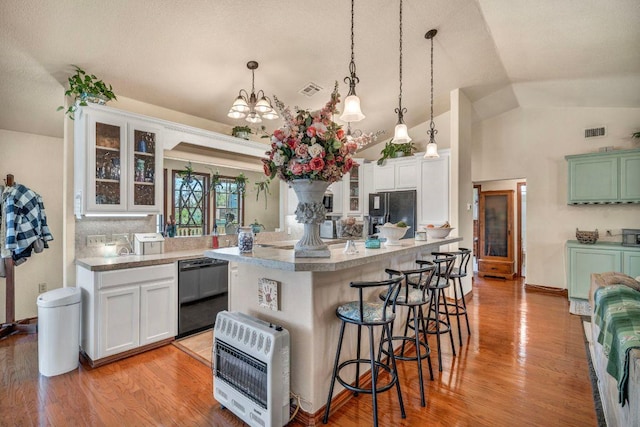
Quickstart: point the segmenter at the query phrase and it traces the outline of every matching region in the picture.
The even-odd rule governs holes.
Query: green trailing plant
[[[415,152],[416,148],[415,144],[411,142],[402,144],[395,144],[390,141],[388,141],[384,147],[381,152],[381,158],[377,162],[378,165],[382,165],[386,159],[396,157],[399,155],[396,153],[401,153],[406,156],[410,156]]]
[[[239,173],[241,174],[236,177],[235,178],[235,182],[237,190],[237,192],[241,195],[245,194],[246,189],[246,185],[248,182],[248,178],[243,174],[245,173]]]
[[[76,72],[72,76],[68,77],[69,89],[65,92],[65,96],[74,97],[74,102],[65,112],[73,121],[75,112],[79,106],[88,106],[87,101],[96,100],[102,100],[103,103],[112,100],[117,100],[111,85],[106,83],[99,79],[94,74],[89,74],[79,67],[75,66]],[[64,106],[59,106],[57,110],[59,111],[64,109]]]
[[[190,161],[186,166],[185,164],[185,170],[179,171],[178,174],[181,178],[187,182],[187,183],[191,181],[194,170]]]
[[[222,189],[222,183],[220,178],[221,176],[218,170],[217,169],[214,173],[213,169],[209,168],[211,172],[211,182],[209,188],[209,192]]]
[[[256,191],[256,201],[258,201],[261,193],[262,194],[264,195],[265,205],[265,210],[267,209],[267,205],[268,197],[271,193],[270,192],[269,186],[271,182],[270,178],[266,178],[262,181],[257,182],[253,185]]]

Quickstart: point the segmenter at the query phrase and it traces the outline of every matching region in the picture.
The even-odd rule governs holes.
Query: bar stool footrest
[[[422,348],[421,352],[420,359],[425,359],[429,357],[430,353],[430,348],[424,342],[420,341],[420,345]],[[396,360],[405,361],[416,361],[418,356],[405,356],[404,353],[396,354],[394,353]],[[412,344],[415,344],[415,338],[402,336],[394,336],[392,339],[395,341],[406,341]],[[389,356],[389,352],[387,348],[383,346],[382,353],[387,356]],[[388,342],[388,338],[385,338],[382,342],[387,345]]]
[[[369,366],[371,365],[371,359],[352,359],[341,363],[338,367],[336,375],[337,380],[344,388],[356,393],[365,393],[372,394],[373,392],[372,388],[368,388],[356,387],[342,379],[340,375],[340,372],[344,367],[355,364],[365,364]],[[390,376],[390,381],[386,384],[375,388],[376,393],[380,393],[388,390],[394,386],[398,380],[396,373],[392,371],[389,366],[381,362],[375,361],[375,366],[387,372]],[[378,372],[378,381],[380,376]]]

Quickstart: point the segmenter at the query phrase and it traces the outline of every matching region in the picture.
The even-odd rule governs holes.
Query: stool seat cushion
[[[455,267],[450,274],[451,279],[452,278],[456,277],[465,277],[468,275],[465,273],[461,273],[459,267]]]
[[[428,295],[421,290],[412,286],[409,287],[408,296],[407,299],[406,286],[402,286],[400,290],[398,295],[396,299],[396,304],[405,305],[416,305],[425,304],[429,302]],[[384,291],[379,294],[381,300],[385,300],[388,292]]]
[[[395,314],[391,306],[387,306],[386,311],[386,320],[383,320],[383,315],[384,303],[380,302],[363,302],[363,323],[369,323],[374,324],[386,321],[389,322],[395,319]],[[360,301],[352,301],[338,307],[336,312],[339,317],[360,323]]]
[[[435,289],[439,288],[441,289],[450,286],[449,280],[446,279],[442,277],[438,277],[440,278],[435,278],[432,281],[429,285],[429,289]]]

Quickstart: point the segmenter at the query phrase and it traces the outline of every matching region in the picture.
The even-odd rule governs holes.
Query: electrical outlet
[[[128,243],[128,233],[121,233],[119,234],[116,233],[112,234],[112,242],[116,243],[117,244],[124,244]]]
[[[47,290],[47,284],[45,283],[39,283],[38,286],[38,291],[40,294],[46,292]]]
[[[87,246],[103,246],[106,242],[106,235],[91,235],[87,236]]]

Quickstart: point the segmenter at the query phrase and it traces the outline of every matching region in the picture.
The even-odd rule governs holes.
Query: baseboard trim
[[[153,343],[133,349],[127,351],[103,358],[94,361],[83,351],[80,352],[80,361],[87,364],[90,368],[94,368],[105,365],[109,363],[135,355],[153,349],[169,344],[174,341],[173,337]]]
[[[540,285],[529,284],[525,283],[524,287],[526,291],[539,292],[552,294],[568,298],[568,290],[566,289],[559,288]]]

